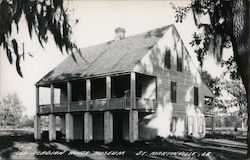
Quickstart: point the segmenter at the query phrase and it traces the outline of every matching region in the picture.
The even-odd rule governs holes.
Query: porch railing
[[[213,114],[213,107],[210,105],[206,105],[205,103],[204,114],[207,116],[212,116]]]
[[[155,110],[157,106],[156,101],[155,99],[138,98],[136,98],[136,109],[143,110]]]
[[[108,101],[109,105],[109,109],[111,110],[120,109],[129,109],[130,107],[130,98],[126,97],[124,98],[113,98]]]
[[[85,100],[72,102],[71,101],[69,111],[68,109],[67,102],[60,103],[58,104],[54,104],[52,109],[51,111],[51,106],[50,104],[40,105],[39,109],[40,107],[39,113],[42,114],[52,113],[61,113],[71,111],[69,112],[88,111],[86,110],[93,111],[116,110],[125,109],[125,110],[130,109],[131,104],[130,99],[129,97],[125,97],[121,98],[114,98],[107,100],[106,98],[104,99],[100,99],[90,100],[89,103],[89,109],[87,109],[87,105]],[[135,109],[147,111],[156,109],[156,100],[141,98],[136,98],[136,107]]]
[[[58,113],[63,112],[67,112],[68,107],[67,109],[67,103],[66,102],[62,102],[64,103],[54,104],[53,108],[53,112],[60,112]]]
[[[45,114],[46,113],[50,113],[51,109],[50,107],[52,106],[49,104],[42,104],[44,105],[39,105],[39,113]]]
[[[73,112],[82,111],[86,111],[87,109],[86,105],[86,101],[74,101],[76,102],[71,102],[70,107],[70,111]]]
[[[107,109],[107,99],[97,99],[93,100],[90,100],[89,105],[89,110],[94,111],[102,111]]]

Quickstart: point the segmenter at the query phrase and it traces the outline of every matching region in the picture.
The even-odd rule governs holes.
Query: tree
[[[247,97],[248,131],[247,140],[248,148],[248,152],[247,156],[249,160],[250,158],[250,94],[250,83],[249,78],[250,72],[249,41],[249,0],[234,0],[230,1],[226,0],[192,0],[190,5],[183,7],[177,7],[173,6],[176,12],[176,21],[180,23],[190,10],[193,14],[195,25],[201,30],[201,33],[194,33],[193,40],[190,44],[196,47],[195,51],[197,55],[197,58],[201,66],[203,65],[204,56],[210,53],[212,53],[217,61],[217,62],[221,62],[222,53],[224,48],[232,47],[233,51],[233,57],[230,62],[227,63],[231,66],[235,63],[237,65],[233,66],[241,78],[246,91]],[[204,23],[201,19],[208,16],[208,22]]]
[[[12,93],[14,94],[10,94],[3,98],[0,107],[0,126],[3,127],[8,127],[6,126],[15,127],[19,126],[21,118],[22,118],[22,114],[25,109],[25,108],[22,104],[22,103],[16,93]]]
[[[54,39],[55,43],[62,53],[64,48],[67,53],[72,53],[76,51],[79,51],[76,44],[72,41],[70,37],[72,33],[72,29],[69,23],[69,16],[67,12],[68,10],[63,7],[63,0],[0,0],[0,45],[6,53],[9,61],[12,65],[13,61],[13,55],[15,58],[15,63],[18,74],[22,77],[22,73],[20,65],[21,58],[24,60],[25,53],[24,50],[20,51],[20,46],[15,38],[12,37],[12,24],[15,24],[18,33],[19,30],[19,23],[21,16],[24,16],[27,23],[30,38],[34,37],[33,36],[33,30],[38,39],[41,46],[43,47],[44,43],[47,43],[48,39],[48,34],[51,33]],[[75,60],[74,54],[71,54],[73,57]],[[79,20],[75,20],[76,24]]]
[[[246,105],[247,107],[247,101],[246,92],[244,86],[242,84],[241,80],[236,79],[236,80],[227,81],[223,82],[223,87],[228,93],[230,95],[230,99],[228,99],[226,100],[227,106],[232,107],[237,107],[239,110],[237,115],[241,117],[242,125],[243,128],[244,124],[245,120],[246,122],[247,114],[246,115],[247,111]]]
[[[34,120],[26,115],[22,117],[21,122],[19,127],[22,128],[33,128],[34,126]]]

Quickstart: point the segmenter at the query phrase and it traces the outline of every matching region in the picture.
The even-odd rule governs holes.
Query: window
[[[176,98],[177,100],[176,94],[177,96],[177,89],[176,82],[171,82],[171,101],[172,103],[176,103]]]
[[[180,47],[181,47],[178,51],[177,49],[177,71],[178,71],[182,72],[183,64],[183,52],[184,48],[183,47],[184,47],[182,43]]]
[[[194,105],[197,106],[198,106],[199,100],[199,95],[198,97],[199,92],[198,94],[198,88],[196,87],[194,87]]]
[[[181,56],[177,54],[177,71],[183,72],[182,71],[182,57]]]
[[[170,69],[171,67],[171,63],[170,59],[171,57],[170,50],[168,49],[166,49],[165,54],[164,60],[164,64],[165,68],[166,68]]]

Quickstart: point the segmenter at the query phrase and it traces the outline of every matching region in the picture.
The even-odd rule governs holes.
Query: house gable
[[[204,100],[204,96],[208,96],[213,97],[213,95],[201,79],[200,74],[197,68],[194,64],[183,42],[174,25],[162,31],[163,36],[141,60],[134,68],[134,71],[139,73],[153,75],[157,77],[157,92],[158,106],[159,110],[164,111],[169,111],[173,112],[173,115],[200,114],[204,113],[203,112]],[[170,103],[171,88],[170,87],[171,82],[177,82],[177,103]],[[165,56],[166,50],[170,50],[171,57],[170,70],[165,65]],[[194,87],[198,87],[199,91],[199,106],[194,106]],[[182,69],[181,71],[177,71],[177,57],[179,57],[179,61],[181,58]]]

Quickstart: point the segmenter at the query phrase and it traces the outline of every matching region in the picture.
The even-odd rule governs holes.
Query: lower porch
[[[139,129],[138,125],[139,121],[139,115],[138,111],[132,110],[128,111],[115,111],[93,112],[66,113],[43,115],[35,115],[35,133],[34,135],[36,140],[42,139],[42,133],[47,130],[48,134],[47,138],[51,141],[56,140],[60,138],[64,139],[68,142],[74,140],[80,139],[87,143],[91,141],[103,141],[105,144],[113,142],[120,142],[125,141],[134,142],[138,140],[138,133]],[[42,116],[48,118],[48,126],[45,130],[41,121]],[[59,132],[61,136],[59,138],[57,132]]]

